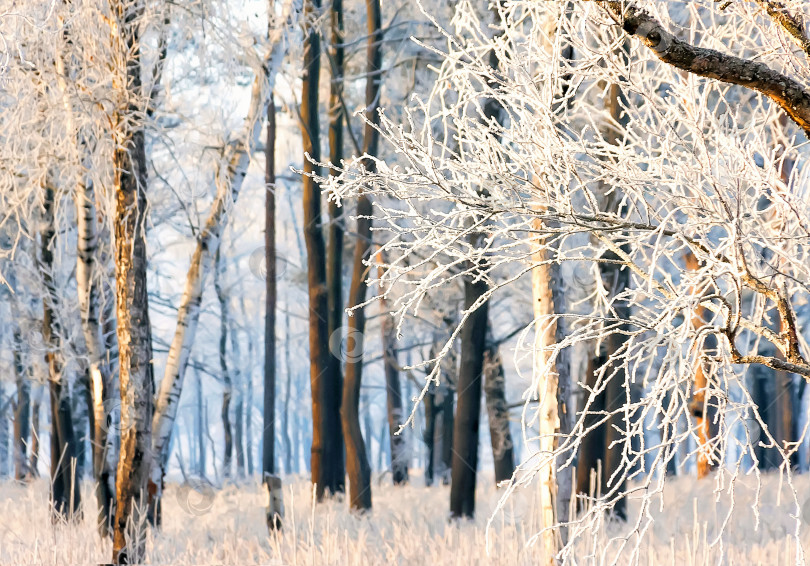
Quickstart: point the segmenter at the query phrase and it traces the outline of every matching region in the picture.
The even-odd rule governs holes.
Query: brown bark
[[[346,370],[341,411],[343,432],[346,443],[346,465],[349,481],[349,498],[352,509],[360,511],[371,509],[371,472],[359,420],[359,404],[363,365],[363,348],[365,325],[365,307],[358,307],[353,312],[353,316],[349,317],[347,340],[352,340],[355,344],[347,344],[349,356],[346,362]],[[380,124],[378,111],[381,86],[382,49],[381,10],[379,0],[366,0],[368,41],[367,46],[367,75],[365,101],[367,122],[364,129],[364,153],[374,158],[378,153],[379,133],[373,126]],[[367,194],[361,194],[357,203],[357,232],[353,261],[352,276],[349,294],[349,308],[357,307],[365,301],[367,289],[366,279],[367,271],[363,262],[369,259],[371,250],[372,204]],[[373,172],[377,167],[373,159],[365,158],[364,163],[366,170]]]
[[[328,310],[328,297],[326,281],[326,255],[321,214],[321,196],[319,188],[311,175],[320,173],[320,168],[315,164],[321,159],[319,123],[319,90],[321,47],[318,30],[308,26],[305,31],[304,48],[304,76],[302,82],[302,96],[300,110],[304,151],[308,156],[304,160],[302,185],[304,217],[304,232],[307,256],[309,311],[310,387],[312,399],[312,418],[311,471],[312,483],[316,484],[316,497],[320,502],[327,492],[332,493],[342,492],[344,479],[335,474],[336,451],[342,451],[342,446],[336,446],[335,416],[332,412],[333,407],[328,380],[329,357]],[[321,0],[312,0],[305,3],[305,18],[308,23],[321,8]]]
[[[628,34],[636,36],[652,50],[660,60],[682,70],[701,76],[749,88],[765,95],[782,108],[806,133],[810,136],[810,91],[798,81],[771,69],[763,63],[739,58],[711,49],[697,47],[676,38],[645,10],[629,5],[627,1],[611,0],[597,0],[623,28]]]
[[[119,564],[143,562],[145,555],[145,522],[146,490],[152,462],[152,440],[151,435],[154,388],[152,360],[151,328],[148,309],[146,240],[146,197],[147,179],[144,132],[137,120],[140,111],[138,98],[141,90],[140,39],[139,32],[144,6],[140,1],[132,7],[119,1],[114,5],[120,34],[118,40],[126,61],[125,84],[121,86],[126,105],[123,109],[124,115],[117,116],[124,135],[115,152],[115,258],[117,330],[119,349],[119,370],[121,405],[121,445],[116,480],[117,502],[114,526],[112,561]]]
[[[709,383],[707,378],[705,362],[701,359],[703,354],[712,355],[712,352],[701,352],[695,371],[693,395],[690,405],[690,410],[696,421],[698,436],[697,475],[699,479],[707,477],[712,469],[716,468],[717,462],[712,457],[711,443],[714,435],[713,417],[715,412],[708,400],[706,393],[709,387]],[[696,307],[692,323],[696,331],[706,324],[706,310],[702,303]],[[696,270],[700,267],[697,259],[693,253],[688,252],[685,257],[686,269],[691,270]]]

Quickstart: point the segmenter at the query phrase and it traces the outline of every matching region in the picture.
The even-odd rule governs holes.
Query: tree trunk
[[[491,328],[491,323],[488,323],[488,335],[489,343],[485,352],[484,367],[484,387],[490,432],[490,437],[493,454],[495,477],[496,484],[510,480],[515,469],[512,440],[509,421],[509,413],[505,390],[505,374],[498,346],[493,340]]]
[[[365,321],[365,310],[363,306],[354,310],[348,324],[346,370],[341,411],[343,432],[346,444],[347,471],[349,478],[349,496],[351,508],[358,511],[371,509],[370,468],[359,420],[359,402],[362,379]],[[378,111],[381,86],[382,49],[381,10],[379,0],[366,0],[368,39],[367,43],[366,117],[367,122],[364,129],[364,155],[377,156],[379,141],[379,132],[373,126],[380,124]],[[357,233],[353,261],[352,277],[349,295],[349,308],[356,308],[365,301],[367,289],[365,261],[369,258],[371,249],[372,206],[368,195],[361,194],[357,203]],[[372,159],[365,159],[364,164],[367,171],[375,172],[376,164]]]
[[[14,416],[14,478],[19,481],[26,480],[30,474],[27,450],[30,435],[31,419],[30,381],[23,363],[22,352],[23,345],[20,331],[17,327],[14,332],[14,364],[16,381],[17,399]]]
[[[438,391],[442,392],[441,403],[441,455],[441,475],[443,485],[449,485],[452,466],[455,420],[455,389],[451,386],[439,386]]]
[[[380,315],[382,319],[381,328],[386,386],[387,411],[391,460],[390,463],[394,485],[406,484],[408,480],[407,448],[404,436],[396,433],[403,420],[403,406],[396,346],[396,331],[394,318],[387,310],[387,301],[384,294],[384,290],[380,288]],[[386,262],[384,253],[382,249],[378,252],[379,274],[382,278],[382,265]]]
[[[343,305],[343,258],[344,232],[342,207],[332,199],[328,204],[329,221],[326,254],[326,276],[328,311],[328,333],[330,346],[342,344],[344,310]],[[330,52],[332,75],[328,113],[329,122],[328,137],[330,152],[330,161],[339,167],[343,158],[343,107],[344,39],[342,0],[332,0],[331,13],[331,43]],[[343,387],[342,360],[338,347],[329,346],[328,371],[324,378],[325,395],[327,427],[331,432],[326,448],[329,462],[326,469],[332,474],[332,481],[337,491],[343,491],[345,471],[343,430],[340,421],[341,399]],[[331,168],[330,175],[339,175],[339,171]]]
[[[334,425],[335,416],[332,412],[334,398],[327,378],[329,369],[328,298],[326,274],[326,256],[321,213],[321,195],[319,187],[311,175],[320,173],[320,168],[316,163],[321,159],[319,111],[319,89],[321,48],[319,31],[311,26],[310,22],[321,10],[321,0],[314,0],[305,3],[304,73],[300,111],[302,122],[303,148],[305,152],[302,183],[304,219],[304,230],[307,258],[309,304],[309,337],[310,373],[312,404],[312,420],[311,471],[312,483],[316,484],[316,498],[320,502],[326,493],[343,492],[343,478],[337,477],[334,467],[338,459],[336,453],[338,448],[342,451]]]
[[[79,480],[85,476],[86,468],[86,456],[89,432],[92,426],[89,408],[93,405],[89,398],[90,394],[89,381],[89,368],[80,368],[76,377],[71,395],[71,407],[74,432],[76,439],[76,473]]]
[[[38,464],[40,440],[40,410],[42,394],[42,388],[37,385],[32,403],[31,430],[31,450],[29,470],[33,478],[39,478]]]
[[[461,332],[461,360],[457,382],[458,398],[453,433],[453,452],[451,474],[450,510],[452,518],[474,517],[476,480],[481,402],[481,378],[484,361],[486,327],[488,314],[488,305],[485,301],[471,313]],[[467,275],[464,282],[465,311],[472,310],[489,288],[484,280],[473,280]]]
[[[271,93],[267,113],[266,145],[265,156],[265,239],[266,283],[265,328],[264,393],[262,447],[262,478],[267,491],[266,523],[269,530],[280,530],[283,517],[282,482],[275,469],[276,369],[276,320],[277,298],[276,253],[276,222],[275,218],[276,206],[275,148],[277,131],[275,104]],[[286,446],[286,465],[285,469],[289,474],[289,434],[287,428],[288,420],[289,386],[289,314],[286,320],[287,362],[288,379],[283,420],[283,434]]]
[[[230,417],[230,406],[232,395],[232,383],[228,369],[227,361],[228,315],[227,301],[220,281],[222,269],[219,248],[215,256],[214,279],[214,286],[220,308],[219,364],[223,383],[222,403],[220,413],[224,434],[223,476],[227,478],[231,477],[233,444]]]
[[[294,473],[293,470],[297,472],[298,462],[294,457],[290,427],[290,402],[292,395],[292,368],[290,356],[291,335],[289,310],[290,304],[288,297],[285,303],[285,311],[284,315],[285,329],[284,353],[285,375],[286,379],[282,415],[282,437],[284,444],[284,470],[287,475]],[[294,461],[295,467],[292,466]]]
[[[43,300],[43,341],[47,348],[45,358],[48,368],[51,416],[50,453],[51,502],[54,522],[63,519],[74,520],[81,505],[78,478],[76,472],[76,456],[77,448],[74,434],[68,387],[64,377],[61,357],[60,326],[56,316],[58,302],[54,279],[54,264],[53,249],[55,238],[54,210],[56,205],[55,190],[49,181],[45,181],[40,242],[39,269],[45,289]]]
[[[149,318],[147,285],[146,222],[146,197],[147,179],[144,130],[135,118],[141,110],[139,98],[141,89],[140,36],[141,18],[145,9],[142,1],[130,6],[120,1],[115,4],[115,15],[119,23],[118,51],[126,66],[118,78],[126,90],[120,94],[126,105],[116,117],[123,134],[114,158],[116,210],[114,223],[117,331],[119,348],[119,372],[121,405],[120,450],[116,480],[116,509],[114,525],[112,563],[141,563],[145,556],[145,510],[147,481],[152,462],[151,439],[151,424],[154,383],[152,360],[151,327]]]
[[[423,400],[423,406],[425,423],[422,435],[422,439],[426,446],[427,456],[427,461],[425,467],[425,486],[432,486],[435,478],[436,442],[436,426],[438,410],[436,404],[435,385],[431,385]]]

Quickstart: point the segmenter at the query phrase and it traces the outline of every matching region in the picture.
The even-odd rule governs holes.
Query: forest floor
[[[347,566],[395,564],[472,566],[478,564],[514,565],[543,563],[541,544],[531,545],[532,535],[539,531],[534,490],[517,492],[507,505],[493,517],[488,532],[487,525],[500,495],[489,480],[480,486],[475,521],[447,522],[448,486],[424,487],[422,477],[415,477],[412,485],[394,488],[388,475],[374,485],[374,511],[361,517],[349,513],[345,501],[332,500],[313,507],[310,484],[303,478],[285,484],[286,521],[283,535],[269,537],[265,528],[263,491],[257,481],[228,486],[216,491],[196,491],[176,484],[166,487],[163,530],[148,534],[148,563],[182,565],[203,564]],[[634,528],[635,523],[609,524],[577,545],[574,564],[643,564],[688,566],[726,564],[751,565],[804,564],[805,559],[797,553],[797,535],[802,547],[810,550],[810,499],[796,507],[778,474],[763,475],[759,500],[760,518],[758,528],[752,506],[756,500],[756,477],[751,475],[738,479],[734,487],[736,502],[732,518],[717,541],[729,504],[726,495],[714,496],[715,481],[682,477],[667,481],[662,510],[657,502],[650,511],[654,524],[640,537],[634,534],[616,562],[620,541],[612,538]],[[112,545],[98,538],[89,512],[76,526],[52,525],[47,513],[48,483],[43,478],[27,485],[0,483],[0,564],[83,564],[108,562]],[[793,481],[801,502],[810,495],[810,478],[799,476]],[[636,495],[630,500],[630,517],[638,516],[639,501]],[[89,482],[83,488],[86,503],[95,504]]]

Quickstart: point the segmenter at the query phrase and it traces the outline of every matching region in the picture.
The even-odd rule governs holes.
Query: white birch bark
[[[168,462],[169,441],[176,415],[186,368],[196,333],[205,281],[212,268],[230,206],[236,201],[246,175],[252,152],[258,143],[267,106],[284,53],[283,38],[292,2],[287,1],[280,23],[270,38],[271,44],[262,63],[262,72],[258,74],[253,84],[250,103],[242,134],[225,148],[216,177],[217,194],[204,228],[200,234],[194,251],[178,313],[177,327],[170,349],[163,379],[161,383],[152,424],[153,436],[153,453],[160,464],[153,467],[151,478],[160,494],[161,480]]]
[[[533,382],[537,388],[540,455],[542,465],[538,474],[538,485],[540,492],[540,514],[543,531],[541,536],[546,554],[545,564],[554,565],[555,561],[554,557],[558,549],[555,525],[557,521],[556,507],[557,483],[554,453],[558,447],[557,436],[560,425],[558,406],[558,395],[559,379],[556,366],[551,358],[556,341],[556,321],[554,317],[554,304],[552,292],[553,266],[549,262],[550,255],[545,248],[543,241],[534,241],[532,259],[534,266],[531,273],[532,287],[533,313],[535,318],[535,333],[533,359]],[[534,226],[538,231],[543,229],[542,223],[537,219]]]

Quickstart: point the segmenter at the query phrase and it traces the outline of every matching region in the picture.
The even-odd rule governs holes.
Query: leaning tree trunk
[[[393,316],[387,312],[387,302],[383,288],[380,288],[380,315],[382,319],[381,328],[386,384],[387,415],[388,421],[392,477],[394,485],[406,484],[408,480],[408,466],[406,445],[404,436],[397,433],[403,419],[403,406],[396,346],[396,330]],[[378,254],[379,274],[381,278],[385,261],[385,254],[381,248]],[[429,463],[430,472],[426,472],[426,478],[429,473],[432,479],[432,467]],[[431,454],[435,443],[431,442],[429,446]]]
[[[228,143],[223,151],[215,178],[217,194],[204,227],[198,238],[187,276],[185,287],[178,312],[177,328],[169,351],[164,375],[157,398],[152,425],[152,453],[158,459],[150,478],[150,507],[158,514],[163,481],[168,464],[170,441],[191,349],[195,339],[205,281],[211,270],[220,241],[220,234],[226,222],[230,207],[236,202],[244,180],[253,150],[257,145],[262,129],[262,124],[277,72],[283,56],[282,39],[292,5],[288,0],[282,12],[281,25],[274,29],[269,42],[270,46],[262,62],[262,72],[254,78],[248,110],[243,130],[233,143]]]
[[[53,249],[56,234],[54,216],[56,201],[55,190],[48,180],[44,187],[42,230],[40,238],[39,268],[45,290],[43,301],[43,341],[47,348],[45,357],[48,368],[51,416],[50,452],[51,466],[51,503],[54,520],[65,519],[76,520],[80,504],[79,479],[76,473],[76,443],[74,435],[68,387],[64,379],[61,357],[60,332],[59,323],[56,317],[58,302],[53,273],[54,266]]]
[[[151,336],[147,291],[146,216],[147,203],[146,198],[147,178],[144,129],[136,118],[140,110],[141,71],[140,64],[140,27],[145,5],[139,1],[134,7],[118,1],[115,14],[120,26],[119,55],[125,63],[120,79],[127,91],[121,94],[126,103],[117,122],[123,133],[120,145],[116,148],[114,161],[116,209],[115,216],[115,265],[117,330],[119,349],[119,372],[121,407],[120,450],[116,480],[116,508],[114,524],[112,561],[119,564],[143,562],[145,555],[145,510],[147,482],[152,463],[151,432],[154,383]]]
[[[223,383],[222,403],[220,412],[224,435],[223,475],[226,479],[231,476],[233,444],[230,416],[230,406],[233,389],[227,363],[228,317],[227,299],[220,281],[222,267],[219,248],[215,256],[214,277],[214,285],[220,308],[219,364]]]
[[[359,420],[359,405],[364,355],[365,308],[361,306],[365,301],[367,289],[365,261],[369,259],[371,250],[372,204],[367,194],[361,194],[357,203],[357,233],[353,261],[353,269],[349,297],[349,307],[354,309],[349,320],[347,341],[354,341],[353,345],[347,347],[346,373],[341,411],[343,432],[346,444],[346,457],[349,482],[349,496],[351,508],[358,511],[371,509],[371,472]],[[378,154],[379,132],[373,127],[379,124],[378,110],[381,85],[382,50],[381,9],[379,0],[366,0],[368,41],[367,40],[366,121],[364,132],[364,155],[374,157]],[[367,157],[363,162],[367,171],[375,172],[377,162]]]

